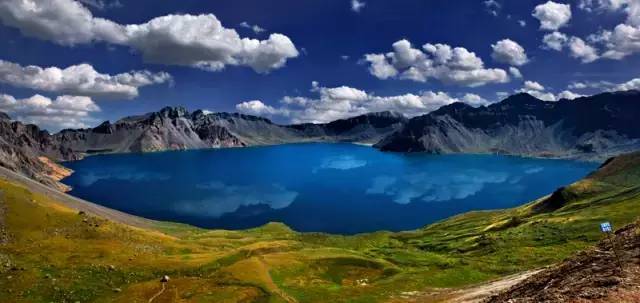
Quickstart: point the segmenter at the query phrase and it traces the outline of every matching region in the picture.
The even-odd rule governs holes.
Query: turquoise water
[[[255,227],[273,221],[283,222],[298,231],[313,231],[349,234],[382,230],[409,230],[457,214],[473,210],[507,208],[525,203],[581,178],[597,167],[594,163],[487,155],[440,155],[384,153],[370,147],[347,144],[294,144],[267,147],[93,156],[67,165],[76,172],[63,182],[73,187],[71,194],[125,212],[153,219],[173,221],[211,228],[240,229]]]

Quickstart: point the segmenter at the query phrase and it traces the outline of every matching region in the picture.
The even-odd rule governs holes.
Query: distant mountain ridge
[[[269,145],[302,142],[353,142],[373,144],[400,128],[407,119],[401,115],[392,113],[373,113],[323,124],[278,125],[265,118],[234,113],[206,113],[201,110],[190,112],[182,107],[166,107],[157,112],[123,118],[113,123],[106,121],[94,128],[84,129],[66,129],[52,135],[35,125],[26,125],[18,121],[12,121],[8,115],[0,112],[0,165],[21,173],[43,183],[64,189],[64,185],[58,182],[67,172],[61,173],[62,167],[55,165],[56,162],[80,159],[88,154],[141,152]]]
[[[601,161],[609,157],[640,149],[640,91],[606,93],[593,96],[555,102],[545,102],[525,93],[514,95],[500,102],[484,107],[475,108],[463,103],[453,103],[428,114],[408,119],[400,114],[391,112],[372,113],[322,124],[279,125],[266,118],[235,113],[208,113],[201,110],[190,112],[182,107],[166,107],[157,112],[123,118],[113,123],[106,121],[94,128],[84,129],[67,129],[51,135],[34,125],[26,125],[18,121],[12,121],[8,115],[0,113],[0,165],[22,173],[44,183],[59,185],[60,170],[54,162],[80,159],[87,154],[141,152],[251,146],[306,142],[347,142],[371,144],[383,151],[442,153],[494,153],[525,156],[563,158]]]
[[[373,144],[400,128],[407,119],[401,115],[390,113],[373,113],[347,119],[321,124],[278,125],[265,118],[235,113],[206,113],[200,110],[191,113],[181,107],[166,107],[159,111],[139,116],[126,117],[114,123],[105,122],[93,129],[65,130],[53,135],[55,141],[77,153],[108,152],[140,152],[228,147],[237,147],[317,141],[328,142],[359,142]]]
[[[445,106],[431,113],[410,119],[399,131],[385,138],[375,145],[383,151],[443,153],[494,153],[529,156],[594,160],[603,160],[612,156],[640,149],[640,91],[607,93],[570,100],[563,99],[557,102],[545,102],[525,93],[514,95],[500,102],[484,107],[475,108],[461,103],[457,103]]]

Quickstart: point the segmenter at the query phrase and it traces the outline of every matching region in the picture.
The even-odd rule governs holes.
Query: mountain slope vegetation
[[[628,224],[640,215],[640,152],[615,158],[587,178],[561,189],[554,194],[513,209],[466,213],[417,230],[397,233],[381,232],[351,236],[343,236],[314,233],[298,233],[279,223],[242,231],[205,230],[183,225],[135,219],[130,216],[102,209],[63,194],[50,195],[47,188],[3,168],[0,184],[0,302],[146,302],[161,290],[159,278],[166,274],[171,278],[165,291],[152,302],[375,302],[411,300],[413,296],[426,291],[470,285],[553,264],[591,246],[602,238],[597,225],[602,221],[611,221],[616,227]]]

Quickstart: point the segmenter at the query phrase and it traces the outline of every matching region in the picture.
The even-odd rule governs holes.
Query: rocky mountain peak
[[[397,118],[399,119],[404,118],[404,115],[401,113],[393,111],[384,111],[380,112],[376,112],[367,114],[366,115],[371,117],[388,118]]]
[[[92,129],[94,133],[109,134],[113,133],[113,131],[112,124],[109,122],[111,121],[105,121],[98,126]]]
[[[496,105],[512,105],[516,106],[529,105],[536,105],[543,104],[545,101],[539,99],[535,97],[528,93],[519,93],[511,96],[495,104]]]
[[[433,115],[437,116],[438,115],[453,114],[458,113],[462,111],[473,109],[475,109],[473,107],[465,103],[461,102],[456,102],[444,106],[433,112]]]
[[[189,115],[189,113],[186,108],[185,108],[181,106],[177,106],[175,107],[166,107],[162,108],[159,112],[160,115],[166,118],[169,118],[174,119],[184,117],[188,115]]]

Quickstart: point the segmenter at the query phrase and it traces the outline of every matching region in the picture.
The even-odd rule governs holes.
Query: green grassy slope
[[[166,290],[152,302],[361,302],[402,301],[402,293],[440,287],[459,287],[554,263],[596,242],[601,237],[597,224],[608,219],[617,227],[635,220],[640,214],[640,153],[617,158],[589,177],[546,197],[514,209],[463,214],[414,231],[395,233],[382,232],[352,236],[343,236],[295,232],[281,224],[273,223],[259,228],[242,231],[205,230],[177,224],[158,223],[152,228],[136,228],[88,214],[80,214],[57,201],[31,191],[22,185],[6,180],[0,180],[0,302],[146,302],[160,291],[159,277],[166,274],[171,277]]]

